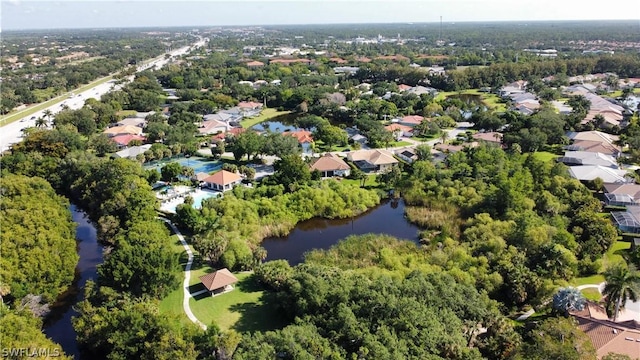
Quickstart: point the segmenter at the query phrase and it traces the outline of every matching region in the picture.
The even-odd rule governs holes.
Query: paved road
[[[35,126],[35,122],[38,117],[44,117],[44,113],[45,109],[24,117],[18,121],[0,127],[0,153],[9,149],[11,145],[22,140],[23,133],[23,129]],[[115,81],[112,80],[79,93],[75,93],[69,98],[62,100],[59,103],[46,108],[54,114],[62,110],[64,104],[72,109],[78,109],[84,106],[84,102],[89,98],[100,99],[100,97],[116,88]],[[139,66],[137,70],[140,71],[150,68],[160,68],[167,64],[174,58],[188,53],[190,48],[203,46],[205,43],[205,39],[200,39],[195,44],[175,50],[171,52],[171,58],[166,59],[164,54],[161,56]],[[133,75],[129,80],[133,80]]]

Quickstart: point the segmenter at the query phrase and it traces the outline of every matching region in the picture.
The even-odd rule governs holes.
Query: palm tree
[[[47,121],[42,117],[38,117],[35,122],[35,126],[39,128],[43,127],[47,125]]]
[[[51,122],[51,118],[53,115],[52,111],[49,109],[45,109],[43,112],[43,116],[46,117],[46,118],[49,124]]]
[[[444,130],[442,130],[440,138],[442,140],[442,144],[445,144],[447,139],[448,139],[449,135],[448,131]]]
[[[615,303],[615,310],[613,314],[613,321],[615,322],[620,309],[624,307],[624,303],[629,299],[633,301],[637,301],[640,293],[640,272],[637,271],[634,265],[625,266],[624,264],[616,264],[616,265],[606,270],[604,274],[606,283],[603,292],[606,297],[606,301],[607,309],[610,309]]]

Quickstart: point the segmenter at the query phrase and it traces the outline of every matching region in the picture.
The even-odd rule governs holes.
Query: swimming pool
[[[200,189],[189,195],[194,199],[193,208],[200,209],[204,200],[208,198],[222,196],[222,194],[218,192],[208,191]],[[176,213],[176,207],[179,205],[184,203],[184,197],[181,197],[162,204],[161,205],[161,210],[172,213]]]

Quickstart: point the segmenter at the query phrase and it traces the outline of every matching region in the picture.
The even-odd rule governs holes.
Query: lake
[[[418,242],[418,236],[419,228],[406,220],[404,216],[404,202],[400,199],[382,201],[380,205],[356,217],[347,219],[329,219],[315,218],[298,223],[292,232],[286,237],[272,237],[264,239],[262,245],[267,251],[267,260],[286,259],[292,266],[302,262],[304,253],[313,249],[327,249],[346,237],[352,235],[360,235],[370,233],[378,233],[391,235],[401,239],[405,239]]]
[[[80,353],[76,339],[76,334],[71,323],[71,318],[79,314],[73,307],[84,299],[84,287],[88,279],[96,281],[97,275],[96,266],[103,262],[103,252],[102,247],[97,240],[96,230],[86,214],[74,205],[71,205],[72,219],[78,224],[76,230],[77,249],[79,256],[79,260],[76,270],[76,276],[72,285],[58,300],[52,307],[52,311],[46,321],[43,332],[56,343],[60,344],[67,355],[72,356],[76,359],[81,359]]]

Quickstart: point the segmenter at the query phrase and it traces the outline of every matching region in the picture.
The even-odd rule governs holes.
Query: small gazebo
[[[238,279],[226,268],[224,268],[202,276],[198,277],[202,283],[212,296],[233,290],[233,284],[237,283]]]

